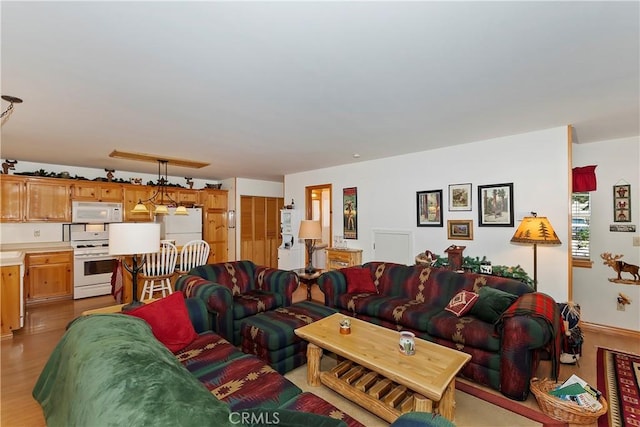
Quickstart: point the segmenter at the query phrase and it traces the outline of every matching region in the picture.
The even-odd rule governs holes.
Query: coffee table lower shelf
[[[397,384],[377,373],[369,370],[351,361],[345,360],[329,371],[319,373],[320,382],[341,395],[391,423],[404,413],[414,411],[439,413],[447,418],[452,419],[454,415],[453,410],[455,403],[453,393],[455,384],[450,384],[451,390],[447,389],[441,401],[435,403],[424,396],[407,389],[407,387]],[[444,409],[450,407],[450,411],[446,410],[442,414],[440,409]]]

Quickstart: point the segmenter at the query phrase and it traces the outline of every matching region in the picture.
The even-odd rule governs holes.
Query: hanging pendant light
[[[134,213],[143,213],[148,214],[149,210],[145,204],[146,202],[150,202],[154,207],[154,215],[164,215],[169,214],[168,203],[165,205],[165,198],[175,206],[176,206],[175,215],[190,215],[185,207],[180,205],[169,196],[166,188],[168,181],[167,167],[168,161],[166,160],[158,159],[158,175],[157,188],[154,194],[149,199],[143,200],[140,199],[131,212]],[[162,167],[164,167],[164,177],[162,173]],[[159,201],[155,201],[159,198]]]
[[[174,213],[176,215],[189,215],[188,211],[187,211],[186,207],[181,205],[177,207]]]

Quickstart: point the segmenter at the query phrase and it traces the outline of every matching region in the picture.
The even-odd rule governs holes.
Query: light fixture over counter
[[[149,202],[154,205],[154,214],[158,215],[169,214],[168,205],[170,203],[175,206],[176,206],[175,215],[188,215],[188,212],[185,206],[181,206],[173,199],[169,195],[166,187],[168,182],[167,175],[167,167],[168,161],[157,159],[158,165],[158,175],[157,188],[154,194],[149,199],[143,200],[140,199],[131,212],[134,213],[148,213],[149,211],[145,203]],[[162,175],[162,167],[164,167],[164,175]]]

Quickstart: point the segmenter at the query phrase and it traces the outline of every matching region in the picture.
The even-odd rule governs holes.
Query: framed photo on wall
[[[472,211],[472,205],[471,203],[472,197],[471,193],[472,185],[473,184],[468,183],[464,184],[459,184],[449,185],[449,204],[448,211]]]
[[[479,220],[479,226],[510,227],[514,227],[513,194],[513,183],[505,183],[490,185],[478,186],[478,198],[479,208],[478,212]]]
[[[343,235],[345,239],[358,239],[357,232],[357,187],[343,188]]]
[[[448,239],[453,240],[473,240],[473,220],[447,220],[447,233]]]
[[[423,191],[417,192],[417,227],[443,227],[442,204],[442,190],[431,190],[429,191]]]

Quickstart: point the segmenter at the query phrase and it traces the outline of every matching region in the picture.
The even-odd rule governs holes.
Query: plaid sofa
[[[293,292],[297,289],[299,282],[298,276],[294,272],[259,266],[248,260],[230,262],[206,265],[194,268],[189,273],[178,278],[174,289],[183,291],[185,297],[197,297],[206,302],[211,317],[211,328],[235,345],[240,345],[241,341],[240,330],[240,324],[242,320],[257,313],[264,312],[291,305]]]
[[[541,356],[548,357],[549,349],[559,335],[558,330],[549,320],[559,319],[560,315],[552,298],[544,294],[534,293],[537,298],[549,307],[550,312],[545,319],[533,310],[527,311],[519,310],[511,315],[504,315],[495,325],[485,322],[471,315],[458,317],[445,309],[451,299],[461,290],[478,291],[481,286],[493,287],[519,297],[513,305],[517,307],[523,295],[533,293],[533,289],[523,282],[503,277],[470,273],[457,273],[444,269],[415,265],[411,266],[380,262],[370,262],[361,266],[369,271],[377,292],[365,293],[348,293],[345,275],[339,270],[329,271],[319,277],[318,284],[325,296],[325,305],[336,309],[343,313],[395,330],[407,330],[415,333],[417,337],[468,353],[473,357],[461,372],[462,376],[500,391],[508,397],[517,400],[525,400],[529,392],[529,380],[536,369]]]

